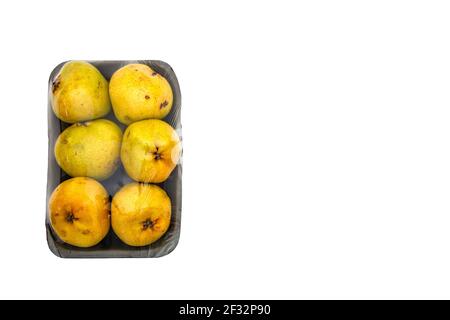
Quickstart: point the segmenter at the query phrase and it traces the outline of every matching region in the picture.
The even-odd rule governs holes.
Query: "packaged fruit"
[[[48,246],[56,256],[64,258],[90,258],[161,257],[173,251],[179,241],[181,213],[182,146],[180,117],[181,97],[179,85],[173,69],[165,62],[154,60],[137,61],[70,61],[59,64],[50,74],[48,89],[48,163],[46,229]]]

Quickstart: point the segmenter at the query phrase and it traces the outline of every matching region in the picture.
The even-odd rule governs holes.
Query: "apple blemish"
[[[59,75],[52,83],[52,93],[55,93],[58,89],[60,86],[60,80]]]
[[[168,104],[168,102],[169,101],[165,100],[160,104],[160,109],[161,109],[165,108]]]

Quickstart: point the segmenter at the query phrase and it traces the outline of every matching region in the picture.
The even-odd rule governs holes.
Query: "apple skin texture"
[[[173,93],[169,82],[162,76],[153,70],[149,66],[142,64],[129,64],[116,71],[111,78],[109,87],[109,91],[114,114],[119,121],[127,125],[134,122],[145,119],[162,119],[170,112],[173,102]]]
[[[108,87],[108,82],[99,71],[92,65],[87,62],[81,61],[70,61],[63,66],[59,73],[52,81],[50,98],[53,111],[58,118],[67,123],[73,123],[100,118],[108,114],[111,109]]]
[[[106,235],[110,228],[110,208],[109,195],[103,186],[98,182],[93,179],[85,177],[76,177],[62,182],[53,192],[49,200],[49,215],[51,226],[59,238],[66,243],[79,247],[90,247],[99,243]]]
[[[87,176],[99,180],[103,180],[111,176],[116,170],[120,162],[120,151],[122,136],[121,130],[114,122],[104,119],[100,119],[81,123],[76,123],[64,130],[57,139],[54,150],[56,160],[58,164],[66,173],[72,177]]]
[[[155,185],[139,183],[131,183],[126,185],[116,193],[112,201],[111,212],[111,219],[112,227],[116,235],[125,243],[131,246],[143,246],[148,245],[158,240],[165,234],[169,227],[171,218],[171,200],[163,189]]]
[[[132,123],[125,131],[121,151],[121,159],[124,167],[128,175],[134,180],[139,182],[154,183],[159,183],[165,181],[178,163],[181,151],[181,145],[179,137],[175,130],[168,124],[162,120],[150,119]]]

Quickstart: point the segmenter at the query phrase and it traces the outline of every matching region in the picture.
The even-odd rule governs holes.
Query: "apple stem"
[[[147,229],[152,227],[153,226],[153,222],[149,219],[148,219],[144,221],[143,224],[143,230],[147,230]]]
[[[79,220],[79,218],[76,218],[73,213],[70,212],[66,217],[66,221],[70,223],[72,223],[77,220]]]
[[[161,154],[160,154],[156,152],[152,154],[156,157],[153,158],[156,160],[160,160],[162,158]]]
[[[159,148],[160,147],[156,146],[155,145],[156,151],[152,153],[154,156],[154,160],[159,160],[163,157],[162,156],[159,152]]]

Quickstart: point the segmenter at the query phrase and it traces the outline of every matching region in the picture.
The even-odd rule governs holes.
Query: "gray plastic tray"
[[[121,242],[111,229],[107,236],[96,246],[89,248],[79,248],[62,242],[53,231],[49,224],[48,211],[48,201],[53,190],[62,182],[70,178],[57,164],[54,155],[54,145],[59,134],[70,125],[58,119],[54,114],[48,98],[48,174],[47,178],[46,219],[47,242],[50,249],[56,256],[64,258],[136,258],[159,257],[166,255],[175,249],[179,240],[182,199],[182,169],[181,160],[168,179],[158,185],[164,189],[170,197],[172,205],[172,214],[170,227],[163,237],[151,245],[142,247],[132,247]],[[173,90],[173,105],[171,111],[163,120],[175,128],[182,142],[180,115],[181,105],[181,94],[178,81],[174,72],[170,65],[162,61],[154,60],[140,60],[138,61],[87,61],[96,67],[103,75],[109,81],[113,73],[121,67],[131,63],[141,63],[149,66],[168,80]],[[109,192],[111,198],[122,186],[133,181],[125,172],[121,164],[115,174],[101,183]],[[50,93],[52,81],[64,64],[64,62],[54,68],[50,75],[48,88]],[[126,127],[116,119],[112,111],[105,118],[115,122],[124,131]]]

